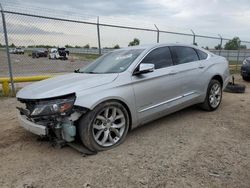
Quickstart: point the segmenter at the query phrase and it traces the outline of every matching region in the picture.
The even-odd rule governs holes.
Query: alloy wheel
[[[209,95],[209,102],[212,108],[218,108],[216,107],[220,104],[221,100],[221,95],[222,95],[221,91],[221,87],[218,83],[214,83],[216,84],[212,85]]]
[[[92,131],[93,137],[97,144],[103,147],[108,147],[113,145],[117,143],[122,137],[125,131],[126,124],[126,120],[125,115],[122,111],[122,110],[117,107],[113,106],[108,106],[110,107],[105,107],[101,112],[97,114],[93,122]]]

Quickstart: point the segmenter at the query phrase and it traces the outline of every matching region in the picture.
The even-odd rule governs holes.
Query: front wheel
[[[213,111],[217,109],[219,106],[221,102],[222,98],[222,87],[221,83],[217,80],[213,80],[215,79],[211,80],[208,86],[207,92],[205,100],[201,105],[201,107],[205,110],[209,111]]]
[[[111,102],[105,102],[100,104],[95,108],[91,111],[84,115],[80,121],[78,127],[79,134],[82,142],[87,148],[93,151],[98,151],[107,150],[112,148],[120,144],[124,141],[128,131],[129,127],[129,118],[128,113],[125,107],[121,104],[112,100]]]

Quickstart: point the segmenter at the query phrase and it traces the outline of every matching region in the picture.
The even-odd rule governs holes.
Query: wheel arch
[[[224,85],[223,80],[223,79],[221,75],[217,74],[213,76],[210,81],[214,79],[215,80],[219,81],[221,85],[222,89],[223,87],[223,83]]]
[[[132,128],[133,123],[136,123],[133,121],[136,121],[136,116],[131,113],[133,113],[133,109],[130,109],[131,106],[122,98],[121,97],[109,96],[110,97],[105,97],[98,100],[91,100],[85,101],[83,104],[81,100],[77,101],[76,100],[75,106],[79,106],[80,107],[88,110],[92,110],[99,105],[103,103],[108,102],[114,101],[119,103],[127,110],[129,117],[129,130],[133,129]]]

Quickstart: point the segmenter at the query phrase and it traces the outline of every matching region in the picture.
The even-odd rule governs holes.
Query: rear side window
[[[208,54],[200,50],[196,49],[196,51],[198,55],[200,60],[202,60],[206,59],[208,55],[206,55]]]
[[[196,52],[193,48],[189,47],[179,46],[172,46],[174,47],[170,47],[172,53],[174,58],[174,62],[177,64],[182,64],[192,62],[194,61],[198,61],[199,60],[198,56]]]
[[[155,49],[148,54],[142,61],[141,63],[148,63],[153,64],[155,65],[155,69],[158,69],[170,66],[174,65],[173,64],[173,63],[170,51],[168,47],[162,47]]]

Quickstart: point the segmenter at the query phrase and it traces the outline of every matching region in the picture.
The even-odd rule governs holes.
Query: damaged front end
[[[76,98],[75,94],[71,94],[47,99],[24,99],[18,98],[18,101],[22,104],[16,108],[20,111],[19,117],[20,125],[31,132],[38,135],[49,138],[59,143],[71,142],[75,140],[76,132],[76,122],[82,115],[88,111],[88,109],[82,107],[76,106],[74,104]]]

